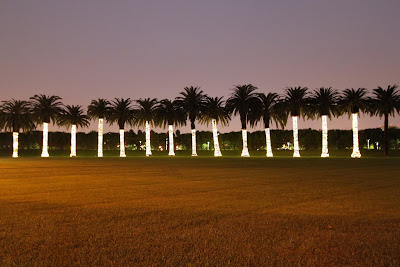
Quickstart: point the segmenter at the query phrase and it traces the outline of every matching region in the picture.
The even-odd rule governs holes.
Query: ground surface
[[[367,265],[371,266],[388,265],[398,266],[400,262],[400,159],[365,158],[358,160],[334,158],[328,159],[306,158],[226,158],[154,157],[106,158],[102,159],[90,158],[25,158],[13,159],[0,157],[0,265],[13,266],[50,265],[54,266],[93,265],[115,266],[128,265],[255,265]]]

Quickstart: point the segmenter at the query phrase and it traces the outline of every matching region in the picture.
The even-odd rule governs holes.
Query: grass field
[[[363,266],[400,265],[400,162],[398,158],[365,158],[357,160],[338,158],[325,159],[315,158],[279,158],[269,159],[258,157],[244,159],[236,157],[214,158],[169,157],[87,158],[53,158],[45,159],[28,157],[16,159],[0,157],[0,265],[11,266],[50,265],[54,266],[93,265],[115,266],[128,265],[221,265],[292,265],[315,266],[348,265]]]

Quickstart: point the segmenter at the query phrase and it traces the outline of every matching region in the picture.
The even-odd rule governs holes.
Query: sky
[[[319,87],[332,87],[338,89],[365,87],[371,90],[379,86],[385,87],[390,84],[400,84],[400,1],[396,0],[278,0],[274,1],[262,0],[158,0],[129,1],[89,0],[82,1],[0,0],[0,100],[27,99],[35,94],[53,94],[61,96],[65,104],[87,106],[92,99],[121,97],[135,99],[153,97],[160,99],[176,97],[186,86],[200,86],[207,95],[229,97],[230,91],[235,85],[250,83],[258,87],[260,92],[274,92],[282,94],[287,86],[305,86],[313,90]],[[380,127],[384,123],[381,119],[362,115],[359,121],[359,129]],[[345,116],[328,122],[328,127],[332,129],[351,129],[351,121]],[[320,129],[320,120],[299,121],[299,128],[309,128]],[[239,118],[234,118],[228,127],[220,128],[221,132],[240,130]],[[118,125],[106,126],[105,131],[118,131]],[[398,116],[390,119],[389,124],[400,124]],[[180,131],[190,132],[189,124]],[[204,125],[196,127],[202,131],[208,128]],[[89,130],[97,129],[94,121]],[[291,129],[290,121],[285,129]],[[263,129],[261,125],[253,130]]]

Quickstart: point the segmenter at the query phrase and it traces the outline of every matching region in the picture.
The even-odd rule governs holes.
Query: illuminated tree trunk
[[[298,117],[296,116],[292,116],[293,130],[294,146],[294,150],[293,157],[300,157],[299,149],[298,132],[298,126],[297,121],[298,123]]]
[[[359,148],[358,129],[358,115],[357,113],[353,113],[352,115],[352,119],[353,137],[353,151],[351,155],[352,158],[360,158],[361,156],[361,154]]]
[[[267,151],[266,156],[269,157],[273,157],[272,146],[271,146],[270,129],[268,128],[265,129],[266,139],[266,145]]]
[[[71,130],[71,150],[70,157],[76,157],[76,133],[77,129],[76,125],[72,125]]]
[[[98,157],[103,157],[103,118],[99,118],[98,129]]]
[[[222,155],[221,151],[220,150],[218,137],[217,124],[215,119],[212,119],[212,129],[213,133],[214,149],[214,156],[217,157],[221,157]]]
[[[191,130],[192,134],[192,155],[190,156],[197,156],[197,152],[196,137],[196,129],[193,129]]]
[[[169,154],[167,155],[171,156],[175,156],[174,148],[173,131],[173,125],[169,125]]]
[[[242,129],[242,133],[243,147],[241,155],[243,157],[250,157],[247,144],[247,131],[246,129]]]
[[[146,156],[150,156],[152,155],[151,148],[150,131],[150,125],[148,121],[146,121],[145,132],[146,130]]]
[[[327,122],[328,116],[326,115],[322,115],[322,152],[321,157],[329,157],[328,146],[328,131]]]
[[[120,157],[126,157],[125,150],[124,134],[124,129],[120,129],[119,133],[120,131]]]
[[[42,152],[41,157],[49,157],[48,148],[48,123],[44,122],[43,125],[43,141]]]
[[[13,152],[12,156],[13,158],[17,158],[18,156],[18,144],[19,146],[18,139],[19,133],[17,132],[13,132]]]

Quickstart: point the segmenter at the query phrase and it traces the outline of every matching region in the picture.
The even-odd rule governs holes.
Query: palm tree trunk
[[[358,128],[358,113],[353,113],[352,115],[352,119],[353,137],[353,151],[351,155],[352,158],[360,158],[361,156],[361,154],[359,148]]]
[[[273,155],[271,143],[270,132],[270,128],[265,128],[266,140],[266,145],[267,151],[266,156],[269,157],[273,157]]]
[[[124,129],[120,129],[119,131],[120,135],[120,157],[126,157],[125,150],[124,134]]]
[[[322,115],[322,152],[321,157],[329,157],[328,146],[328,129],[327,122],[328,116],[326,115]]]
[[[19,133],[17,132],[13,132],[13,152],[12,156],[13,158],[17,158],[18,156],[18,146],[19,144],[18,139]]]
[[[173,125],[169,125],[169,154],[167,155],[171,156],[175,156],[174,147],[174,142],[173,137],[174,139],[173,132]]]
[[[98,127],[98,157],[103,157],[103,118],[99,118]]]
[[[250,157],[247,144],[247,131],[246,129],[242,129],[242,133],[243,147],[241,155],[243,157]]]
[[[148,121],[146,121],[145,132],[146,130],[146,156],[151,156],[152,154],[151,149],[150,132],[150,125]]]
[[[196,136],[196,129],[193,129],[191,130],[192,134],[192,155],[190,156],[197,156],[197,151]]]
[[[298,132],[298,117],[296,116],[292,116],[293,130],[294,148],[293,158],[294,157],[300,157],[299,149]]]
[[[223,155],[222,154],[220,150],[218,137],[217,124],[215,119],[212,119],[212,129],[213,133],[214,151],[214,155],[215,157],[219,157]]]
[[[76,125],[72,125],[71,130],[71,150],[70,157],[76,157],[76,132],[77,130]]]
[[[43,122],[43,141],[42,152],[41,157],[49,157],[48,148],[48,124],[47,122]]]
[[[389,150],[388,133],[388,120],[389,114],[385,114],[384,117],[384,157],[388,157],[389,155]]]

